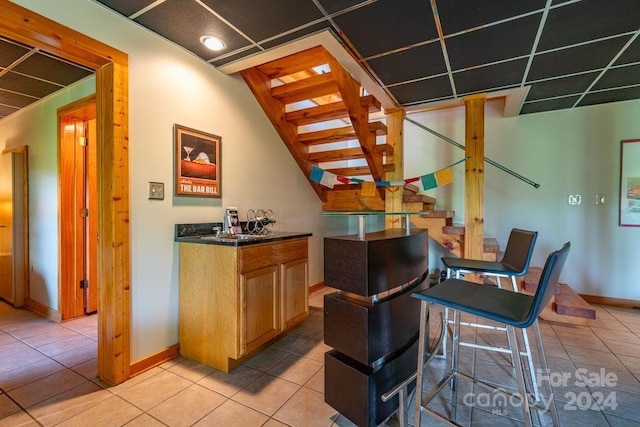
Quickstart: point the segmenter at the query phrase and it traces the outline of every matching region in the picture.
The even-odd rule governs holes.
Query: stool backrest
[[[535,231],[531,231],[513,228],[511,232],[508,240],[504,255],[501,262],[508,265],[516,271],[518,271],[520,275],[524,275],[529,267],[538,233]]]
[[[570,250],[570,242],[566,242],[562,248],[549,254],[542,272],[540,280],[529,312],[525,321],[526,325],[522,327],[528,327],[533,323],[555,293],[559,278]]]

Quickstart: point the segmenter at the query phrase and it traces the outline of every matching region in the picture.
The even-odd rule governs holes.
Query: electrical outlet
[[[603,194],[596,194],[595,199],[595,204],[598,205],[604,205],[606,201],[605,195]]]
[[[148,199],[159,200],[163,200],[164,198],[164,183],[154,182],[149,182],[149,192]]]
[[[572,194],[568,195],[568,204],[571,205],[580,205],[581,203],[581,195],[579,194]]]

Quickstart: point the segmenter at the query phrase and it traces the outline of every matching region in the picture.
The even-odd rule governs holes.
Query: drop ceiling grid
[[[258,0],[92,0],[181,46],[214,66],[224,65],[319,31],[329,29],[342,39],[366,70],[399,105],[412,106],[455,98],[469,94],[531,85],[521,113],[527,113],[587,105],[593,103],[640,98],[640,37],[640,0],[478,0],[468,1],[436,0],[280,0],[273,2]],[[198,40],[204,33],[221,36],[229,47],[217,55],[205,49]],[[3,86],[0,78],[0,106],[10,104],[6,101],[17,90]],[[42,85],[43,80],[65,84],[40,72],[34,85]],[[8,71],[0,68],[0,72],[15,78],[15,71],[30,75],[23,69]],[[3,53],[0,48],[0,66],[5,68]],[[31,61],[43,63],[44,59],[37,57]],[[25,103],[28,97],[15,102]],[[437,21],[442,29],[438,35]],[[63,74],[63,66],[56,74]]]

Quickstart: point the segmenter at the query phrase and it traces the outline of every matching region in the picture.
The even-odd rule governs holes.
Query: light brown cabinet
[[[180,302],[179,329],[181,354],[224,371],[228,372],[255,354],[270,341],[308,317],[308,243],[305,237],[265,243],[259,243],[243,246],[231,246],[195,243],[180,243]]]

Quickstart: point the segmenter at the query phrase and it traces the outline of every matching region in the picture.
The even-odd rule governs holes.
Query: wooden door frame
[[[99,232],[98,259],[99,293],[98,300],[98,375],[106,384],[113,385],[123,382],[130,377],[130,244],[129,221],[128,108],[128,56],[122,52],[13,3],[8,0],[0,0],[0,8],[3,16],[0,22],[0,35],[96,70],[96,102],[97,112],[96,123],[98,143],[98,228]]]

